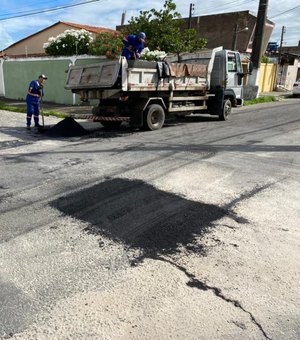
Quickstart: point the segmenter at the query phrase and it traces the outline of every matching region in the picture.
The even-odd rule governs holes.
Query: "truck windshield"
[[[227,64],[228,72],[242,72],[241,62],[239,53],[228,53],[228,59]]]
[[[228,59],[227,64],[228,72],[237,72],[237,67],[236,54],[234,53],[228,53]]]

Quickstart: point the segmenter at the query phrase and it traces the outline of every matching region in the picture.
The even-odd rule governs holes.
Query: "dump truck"
[[[148,130],[156,130],[163,127],[166,117],[173,115],[180,117],[191,115],[208,114],[218,116],[220,120],[227,120],[232,108],[243,105],[243,90],[242,79],[243,75],[240,54],[236,51],[229,51],[220,47],[212,49],[205,49],[190,53],[171,54],[162,61],[157,62],[142,60],[126,60],[123,56],[116,60],[109,60],[95,64],[69,66],[65,88],[79,95],[82,101],[94,99],[100,100],[98,106],[94,106],[89,115],[81,115],[76,117],[100,121],[105,128],[117,128],[124,122],[135,128],[142,128]]]

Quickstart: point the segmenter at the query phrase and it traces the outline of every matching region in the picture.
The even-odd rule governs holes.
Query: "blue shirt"
[[[137,35],[135,35],[131,34],[133,35],[128,35],[128,36],[123,38],[124,47],[122,51],[122,56],[124,56],[128,59],[131,59],[126,57],[128,57],[130,53],[128,49],[128,47],[130,47],[131,45],[132,49],[131,50],[136,53],[136,58],[140,58],[140,55],[142,51],[144,48],[144,42],[140,40],[139,39]]]
[[[37,80],[32,80],[29,85],[28,92],[32,93],[34,95],[27,93],[26,101],[32,103],[39,103],[40,101],[41,96],[44,96],[43,89]]]

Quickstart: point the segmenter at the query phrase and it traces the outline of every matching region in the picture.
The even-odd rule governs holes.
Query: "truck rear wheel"
[[[144,129],[149,130],[156,130],[161,129],[164,123],[165,119],[165,113],[163,107],[158,104],[151,104],[153,105],[149,105],[147,109],[145,110],[143,118],[144,118],[143,123],[143,125]]]
[[[227,98],[224,102],[222,111],[221,112],[219,115],[219,119],[223,121],[227,120],[229,115],[231,114],[231,107],[232,109],[231,101],[228,99]]]

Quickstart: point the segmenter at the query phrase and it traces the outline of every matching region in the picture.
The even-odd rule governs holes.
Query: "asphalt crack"
[[[263,185],[254,187],[252,190],[244,192],[233,200],[228,204],[223,207],[224,209],[228,209],[229,211],[239,203],[249,199],[253,197],[258,194],[258,193],[267,189],[274,185],[276,183],[268,183]]]
[[[159,260],[170,264],[174,266],[185,274],[189,278],[189,282],[187,282],[187,286],[192,288],[196,288],[203,291],[212,291],[216,297],[220,298],[226,302],[231,304],[235,307],[238,308],[249,315],[252,323],[256,325],[266,339],[273,340],[267,334],[260,323],[256,319],[252,313],[244,308],[238,300],[228,298],[223,294],[221,289],[217,287],[211,286],[204,282],[196,278],[196,276],[188,271],[186,268],[168,259],[161,257],[156,257],[155,260]]]

